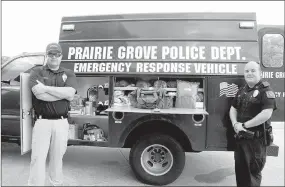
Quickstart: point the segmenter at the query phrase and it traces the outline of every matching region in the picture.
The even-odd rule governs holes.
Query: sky
[[[284,24],[284,1],[198,1],[144,1],[104,1],[48,1],[2,1],[2,13],[1,17],[2,31],[2,36],[1,40],[2,46],[2,56],[14,56],[24,52],[44,52],[47,44],[53,42],[58,42],[61,21],[62,17],[67,16],[97,15],[112,14],[135,13],[148,13],[177,12],[256,12],[258,24]]]

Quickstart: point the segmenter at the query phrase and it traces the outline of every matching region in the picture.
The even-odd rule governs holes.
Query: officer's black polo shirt
[[[40,67],[35,67],[30,73],[30,87],[32,90],[32,87],[38,84],[37,80],[41,82],[45,85],[47,86],[62,87],[72,87],[76,90],[77,84],[76,77],[73,71],[70,70],[62,67],[55,71],[49,69],[47,65],[46,66]],[[69,101],[65,99],[56,101],[49,102],[37,99],[33,93],[32,103],[35,110],[36,115],[41,115],[46,117],[44,118],[51,118],[61,116],[66,116],[68,112],[70,109],[70,103]]]
[[[253,88],[251,88],[247,85],[241,88],[237,93],[232,103],[232,106],[237,109],[237,121],[243,123],[249,120],[250,120],[260,113],[262,110],[271,108],[275,111],[277,109],[275,100],[275,96],[273,91],[269,85],[269,83],[267,82],[260,81],[260,82],[256,84]],[[255,127],[249,128],[249,130],[262,130],[262,125],[261,127],[260,125]],[[266,123],[266,127],[267,129],[270,125],[270,118]]]

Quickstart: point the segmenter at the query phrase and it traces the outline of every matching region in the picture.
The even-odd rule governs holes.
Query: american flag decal
[[[225,95],[227,97],[234,97],[238,91],[238,85],[234,84],[235,83],[229,84],[226,82],[221,82],[220,85],[220,96]]]

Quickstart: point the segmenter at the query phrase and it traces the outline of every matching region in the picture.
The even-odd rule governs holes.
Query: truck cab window
[[[282,67],[283,63],[284,47],[284,37],[280,34],[266,34],[263,36],[262,43],[262,62],[265,67],[276,67],[274,68]]]
[[[10,62],[10,63],[3,67],[1,71],[2,77],[1,77],[3,81],[9,81],[7,80],[14,81],[18,81],[19,83],[19,78],[20,73],[25,72],[29,72],[31,69],[32,68],[37,65],[43,65],[44,61],[44,56],[27,56],[25,57],[21,57],[14,60]]]

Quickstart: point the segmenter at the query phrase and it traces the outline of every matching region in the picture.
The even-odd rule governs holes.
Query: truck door
[[[37,66],[41,66],[45,63],[45,58],[44,54],[37,54],[31,53],[33,54],[24,54],[20,56],[16,57],[1,65],[1,88],[2,86],[1,93],[1,135],[3,141],[3,136],[8,141],[12,141],[16,140],[17,142],[20,137],[20,125],[19,127],[20,119],[20,72],[30,73],[31,69]]]
[[[32,125],[33,121],[32,110],[32,93],[29,87],[29,76],[31,76],[27,73],[21,73],[20,76],[20,118],[21,138],[21,155],[25,154],[31,150],[32,136]]]
[[[276,27],[269,26],[267,27],[265,26],[259,30],[259,38],[260,52],[261,66],[263,73],[263,79],[268,81],[275,93],[277,106],[278,110],[274,112],[272,117],[272,121],[284,121],[284,99],[285,95],[284,88],[284,76],[285,78],[284,69],[284,26]]]
[[[208,84],[207,89],[208,94],[207,98],[208,102],[208,106],[207,111],[210,113],[207,117],[207,150],[228,150],[230,151],[234,150],[235,143],[234,136],[234,130],[233,130],[229,115],[229,112],[233,98],[240,87],[241,87],[246,83],[242,77],[234,76],[230,77],[222,76],[214,76],[212,77],[208,77]]]

